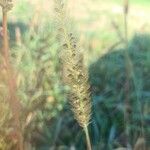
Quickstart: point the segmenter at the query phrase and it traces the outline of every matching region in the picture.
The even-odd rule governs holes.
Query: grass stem
[[[7,73],[8,88],[9,92],[9,97],[10,95],[9,102],[10,108],[12,112],[13,118],[15,125],[14,129],[16,133],[18,142],[17,149],[18,150],[23,150],[23,138],[21,130],[21,127],[19,119],[20,115],[20,106],[21,106],[19,101],[16,95],[16,83],[12,69],[12,67],[10,63],[9,50],[9,44],[7,28],[7,10],[6,12],[3,8],[2,14],[3,12],[3,18],[2,22],[3,30],[3,48],[4,62]]]
[[[86,126],[85,125],[84,130],[86,137],[87,146],[87,150],[92,150],[92,148],[89,134],[88,127]]]

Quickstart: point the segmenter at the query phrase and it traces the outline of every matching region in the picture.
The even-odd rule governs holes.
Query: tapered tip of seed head
[[[54,9],[56,13],[61,13],[62,11],[63,9],[64,11],[64,1],[62,0],[55,0],[55,8]]]
[[[129,1],[128,0],[124,0],[124,13],[127,14],[128,14],[129,8]]]

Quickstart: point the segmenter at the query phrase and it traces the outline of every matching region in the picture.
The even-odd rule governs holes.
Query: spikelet
[[[65,17],[65,11],[63,2],[60,0],[54,0],[56,1],[55,10],[58,15],[58,20],[60,25],[58,30],[62,38],[62,45],[61,58],[63,66],[63,74],[65,81],[65,82],[70,88],[69,97],[70,101],[69,101],[72,107],[72,110],[74,114],[75,118],[78,122],[80,126],[84,128],[87,127],[90,121],[91,113],[91,108],[90,93],[89,91],[90,87],[88,81],[88,77],[87,72],[83,65],[83,60],[80,50],[79,52],[79,47],[76,39],[73,35],[73,33],[70,33],[67,28],[65,22],[66,18]]]
[[[3,9],[4,12],[7,12],[11,10],[13,6],[12,1],[13,0],[0,0],[0,5]]]

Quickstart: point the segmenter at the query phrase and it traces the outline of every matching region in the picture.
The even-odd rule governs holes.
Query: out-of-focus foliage
[[[16,2],[15,5],[12,14],[13,12],[14,17],[18,19],[16,20],[23,22],[23,23],[27,23],[31,21],[33,18],[32,18],[34,14],[32,13],[35,11],[35,7],[33,7],[29,1],[23,0],[19,1],[17,0],[17,4]]]
[[[7,81],[6,80],[6,75],[5,68],[4,70],[2,65],[0,67],[1,67],[0,82],[0,149],[5,150],[5,149],[7,150],[10,146],[11,148],[11,140],[8,146],[7,142],[9,137],[9,136],[11,132],[11,125],[9,124],[11,117],[11,112],[10,112],[8,104],[6,100],[8,100],[7,90],[6,85]],[[2,57],[0,57],[1,59],[2,60]],[[1,65],[2,63],[2,62],[1,60]]]
[[[45,32],[52,26],[37,27],[38,29],[34,32],[32,31],[25,34],[22,40],[23,41],[21,45],[14,48],[12,52],[12,57],[13,55],[12,61],[16,63],[15,66],[18,72],[17,76],[18,90],[18,95],[22,101],[23,107],[23,111],[22,124],[24,124],[25,136],[30,139],[33,138],[36,140],[40,140],[43,139],[43,134],[47,134],[47,140],[50,140],[52,135],[48,134],[49,132],[47,123],[53,118],[55,118],[58,114],[63,108],[63,104],[65,103],[65,98],[64,94],[65,88],[61,85],[60,78],[60,67],[57,52],[58,54],[58,49],[55,34],[51,32]]]
[[[6,102],[5,102],[3,97],[1,97],[0,100],[0,149],[9,149],[7,148],[11,145],[10,144],[8,145],[6,141],[7,140],[7,136],[9,133],[9,129],[8,129],[9,127],[7,123],[7,122],[10,118],[10,114],[8,106]]]
[[[23,1],[23,3],[19,3],[15,13],[20,19],[16,22],[11,23],[8,25],[10,34],[11,44],[11,50],[10,48],[11,56],[11,61],[16,75],[18,94],[18,96],[22,104],[21,124],[25,142],[28,144],[25,145],[30,145],[29,143],[32,142],[32,146],[37,145],[36,141],[40,141],[42,144],[42,141],[46,142],[45,139],[47,139],[47,143],[53,140],[53,136],[49,130],[50,123],[52,119],[57,118],[57,116],[62,109],[65,102],[65,94],[66,89],[61,83],[61,78],[60,65],[58,53],[58,46],[54,30],[53,23],[48,21],[44,24],[45,16],[39,21],[36,17],[34,13],[38,13],[27,9],[29,4]],[[4,75],[1,80],[1,93],[0,103],[2,108],[0,112],[0,132],[3,131],[4,132],[12,129],[8,126],[11,125],[10,119],[7,115],[9,111],[8,105],[5,104],[7,100],[7,90],[4,96],[4,90],[6,90],[7,80],[4,85],[2,84],[4,80],[5,75],[2,71],[0,76]],[[4,145],[6,141],[6,146],[9,145],[11,146],[8,140],[7,136],[5,140],[7,133],[3,133],[0,139],[0,143]],[[26,12],[30,13],[27,18],[21,17],[23,14],[27,17]],[[5,150],[10,149],[6,147],[1,149]],[[25,21],[21,19],[25,19],[26,24],[23,22]],[[41,22],[42,24],[38,23]],[[36,15],[42,15],[38,14]],[[39,16],[37,17],[43,17]],[[32,18],[35,17],[35,19]]]
[[[102,142],[107,143],[103,149],[108,149],[111,144],[122,144],[124,147],[126,143],[126,137],[123,132],[126,123],[124,120],[124,115],[125,87],[125,77],[126,79],[125,64],[124,51],[126,50],[129,54],[133,67],[131,71],[132,75],[130,79],[130,87],[129,98],[131,106],[130,111],[130,118],[131,122],[129,126],[131,135],[131,140],[130,138],[132,144],[136,142],[137,137],[141,134],[142,129],[141,128],[141,119],[142,116],[144,135],[145,133],[147,142],[149,141],[149,134],[150,136],[149,127],[149,109],[148,109],[150,105],[149,101],[150,97],[149,93],[150,77],[148,72],[150,71],[150,48],[149,50],[150,42],[150,36],[147,34],[136,34],[133,38],[129,44],[128,49],[119,49],[107,54],[92,64],[89,69],[90,79],[93,93],[94,107],[94,116],[92,129],[95,128],[94,137],[93,141]],[[140,107],[142,108],[142,115],[141,117],[141,112]],[[97,141],[98,138],[101,141]]]

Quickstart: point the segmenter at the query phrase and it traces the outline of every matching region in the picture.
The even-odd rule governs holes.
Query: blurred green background
[[[124,37],[124,25],[123,0],[77,0],[75,1],[67,1],[67,7],[70,29],[74,31],[80,42],[84,54],[85,62],[84,62],[88,69],[89,75],[89,81],[91,85],[92,101],[93,106],[92,111],[92,119],[89,127],[91,140],[92,140],[93,149],[98,150],[112,150],[119,147],[125,147],[128,139],[133,147],[136,143],[137,139],[141,136],[142,126],[147,149],[150,145],[150,54],[150,0],[130,0],[128,22],[128,34],[129,42],[128,47],[125,48],[122,38]],[[17,73],[16,80],[17,78],[18,94],[23,106],[22,111],[22,118],[21,120],[24,125],[24,134],[26,146],[28,150],[49,150],[53,149],[60,150],[82,150],[86,149],[84,133],[74,119],[66,96],[68,88],[62,84],[61,75],[61,66],[58,54],[60,50],[57,38],[57,28],[55,22],[55,13],[53,9],[53,2],[48,0],[41,1],[33,0],[15,0],[13,9],[9,14],[9,22],[8,26],[10,39],[11,53],[11,61]],[[125,136],[124,107],[125,95],[126,61],[124,55],[126,50],[130,58],[127,66],[130,72],[129,84],[130,116],[130,123],[128,124],[130,133],[130,140]],[[7,137],[9,125],[8,119],[1,119],[0,134],[0,145],[8,144]],[[3,75],[1,72],[0,80],[3,80]],[[1,103],[3,108],[6,104],[2,101]]]

